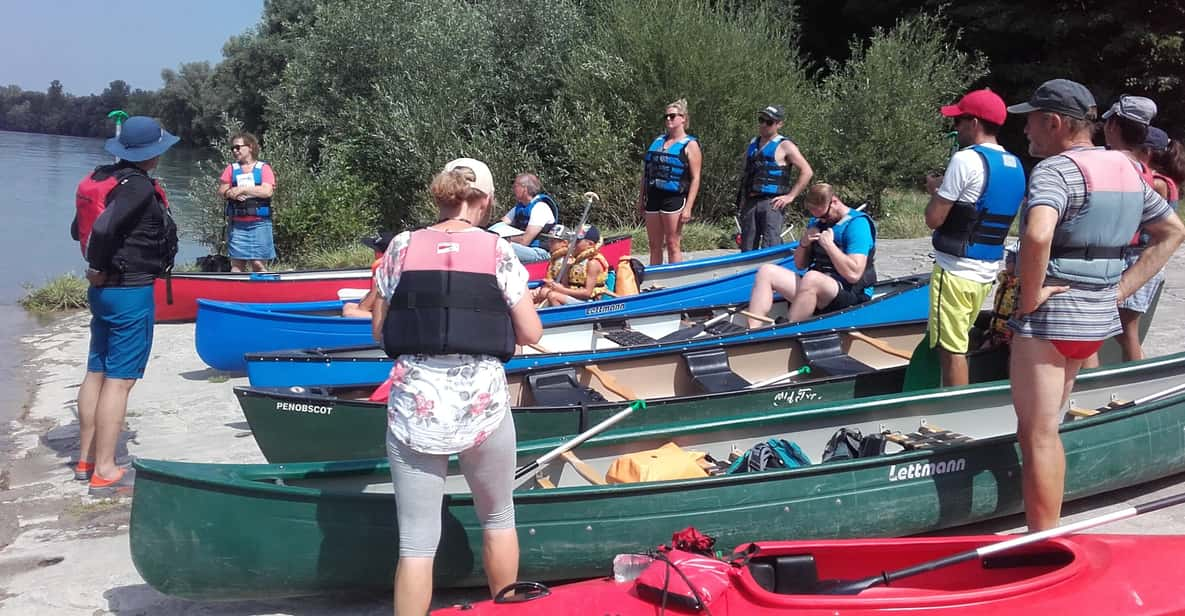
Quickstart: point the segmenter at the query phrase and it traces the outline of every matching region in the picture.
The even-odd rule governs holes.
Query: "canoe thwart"
[[[906,360],[910,360],[912,356],[912,351],[901,349],[890,344],[882,340],[876,339],[857,331],[850,331],[847,335],[851,338],[865,343],[883,352]]]
[[[1097,415],[1101,412],[1096,409],[1089,409],[1077,407],[1071,407],[1068,412],[1067,415],[1072,418],[1084,418]]]

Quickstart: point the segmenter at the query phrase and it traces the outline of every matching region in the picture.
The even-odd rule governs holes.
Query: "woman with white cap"
[[[493,202],[494,186],[488,166],[475,159],[456,159],[433,179],[430,188],[441,218],[428,228],[402,233],[392,240],[375,276],[381,297],[374,311],[373,332],[394,360],[388,406],[387,448],[393,481],[399,532],[399,557],[394,580],[395,614],[424,615],[430,606],[434,558],[441,534],[441,508],[449,457],[458,454],[483,531],[483,563],[492,594],[517,580],[518,546],[512,497],[516,439],[503,363],[514,354],[515,346],[539,341],[543,329],[527,289],[528,274],[505,239],[483,230]]]

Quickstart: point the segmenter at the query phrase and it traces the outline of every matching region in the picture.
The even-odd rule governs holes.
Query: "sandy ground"
[[[82,482],[74,482],[68,465],[77,451],[76,394],[83,373],[87,346],[87,315],[67,316],[27,337],[30,376],[36,389],[21,420],[11,423],[14,456],[0,463],[0,615],[201,614],[298,614],[306,616],[325,614],[390,614],[390,599],[383,596],[332,596],[265,602],[196,603],[164,596],[144,584],[130,559],[127,530],[130,502],[90,499]],[[264,462],[250,434],[230,388],[247,382],[245,377],[229,378],[204,366],[194,350],[192,325],[157,325],[152,357],[145,378],[131,391],[125,449],[134,456],[213,462]],[[1178,351],[1185,336],[1185,248],[1170,263],[1167,286],[1145,345],[1149,356]],[[888,240],[878,245],[878,268],[882,277],[930,270],[928,240]],[[1074,504],[1067,511],[1069,519],[1083,519],[1099,509],[1112,509],[1177,492],[1184,477],[1179,477]],[[1109,532],[1185,533],[1185,506],[1107,526]],[[1024,520],[1016,516],[960,531],[985,532],[1019,530]]]

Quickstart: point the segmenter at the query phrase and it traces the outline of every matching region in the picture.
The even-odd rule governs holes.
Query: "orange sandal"
[[[94,472],[94,464],[84,460],[79,460],[74,468],[74,479],[80,481],[85,481],[90,479]]]
[[[91,476],[89,486],[89,495],[97,497],[111,497],[131,494],[133,490],[135,474],[134,469],[127,467],[119,467],[119,476],[114,479],[104,479],[96,473]]]

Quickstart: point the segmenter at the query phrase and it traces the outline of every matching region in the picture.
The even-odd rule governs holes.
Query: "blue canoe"
[[[710,348],[739,342],[787,338],[796,334],[926,320],[929,309],[929,274],[923,274],[878,282],[876,298],[862,304],[795,323],[782,323],[750,330],[742,313],[743,304],[688,308],[628,317],[609,315],[596,322],[572,323],[548,326],[538,347],[525,349],[506,364],[508,370],[558,367],[582,362],[650,355],[674,350],[685,351]],[[361,386],[385,380],[392,362],[378,346],[370,344],[349,347],[321,348],[246,354],[247,371],[251,385],[257,387],[321,386],[330,387]],[[776,307],[783,310],[786,304],[780,301]]]
[[[240,372],[246,369],[244,354],[296,348],[352,346],[372,344],[370,319],[341,317],[342,300],[284,303],[242,303],[199,299],[194,341],[198,354],[207,365],[219,370]],[[658,266],[646,269],[643,287],[657,289],[626,298],[615,298],[539,310],[544,325],[595,321],[610,315],[616,317],[671,310],[729,304],[747,299],[756,267],[764,263],[778,263],[790,267],[795,243],[763,249]]]

